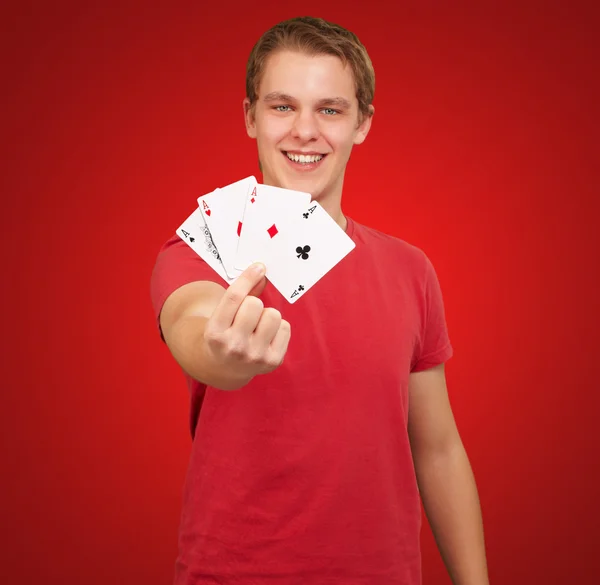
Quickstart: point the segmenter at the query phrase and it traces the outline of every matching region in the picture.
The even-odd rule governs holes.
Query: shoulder
[[[174,235],[161,245],[156,255],[151,277],[151,281],[154,283],[158,281],[177,281],[180,274],[185,274],[184,280],[194,279],[197,272],[202,270],[204,262],[179,236]]]
[[[160,245],[151,273],[150,282],[151,298],[156,317],[158,318],[167,299],[176,291],[185,285],[196,282],[210,282],[225,286],[224,280],[207,262],[176,234]]]
[[[424,276],[430,267],[431,262],[425,252],[417,246],[397,236],[389,234],[377,229],[358,222],[348,217],[350,225],[352,239],[359,245],[363,246],[373,254],[400,264],[406,269],[414,273]]]

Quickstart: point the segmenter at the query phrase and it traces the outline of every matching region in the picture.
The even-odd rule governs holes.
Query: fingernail
[[[266,270],[266,268],[263,263],[258,262],[256,263],[255,263],[253,267],[253,271],[258,274],[264,274],[264,273]]]

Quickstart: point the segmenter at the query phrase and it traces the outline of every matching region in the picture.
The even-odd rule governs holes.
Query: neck
[[[341,201],[324,198],[323,200],[319,199],[316,199],[323,208],[344,231],[346,231],[347,225],[347,220],[342,211],[341,206]]]
[[[317,197],[312,199],[317,201],[342,229],[346,232],[347,224],[347,218],[343,215],[341,207],[342,193],[344,178],[343,173],[339,178],[336,185],[328,192],[322,193]]]

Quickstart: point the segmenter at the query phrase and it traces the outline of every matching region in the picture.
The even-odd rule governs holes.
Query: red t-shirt
[[[347,233],[357,246],[294,305],[290,305],[269,282],[261,298],[267,306],[276,307],[291,324],[292,337],[283,365],[272,373],[256,377],[245,387],[236,391],[220,391],[187,378],[191,394],[191,426],[193,445],[185,484],[175,585],[296,585],[416,585],[421,583],[420,536],[421,508],[407,432],[409,374],[447,361],[453,353],[447,331],[442,295],[436,273],[426,254],[414,246],[348,219]],[[226,286],[225,282],[176,235],[161,248],[152,277],[152,298],[157,320],[165,300],[177,288],[191,281],[210,280]]]

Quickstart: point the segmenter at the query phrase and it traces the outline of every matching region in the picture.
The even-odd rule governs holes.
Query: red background
[[[187,2],[100,5],[30,2],[2,9],[2,250],[2,385],[0,419],[2,443],[0,583],[163,585],[172,581],[182,487],[190,446],[187,419],[188,398],[182,375],[158,337],[149,298],[149,278],[158,249],[192,210],[198,195],[257,171],[255,144],[245,136],[242,109],[246,57],[260,34],[279,20],[307,12],[333,20],[355,31],[369,49],[377,74],[374,126],[365,144],[355,150],[347,174],[343,208],[350,217],[419,245],[433,261],[442,285],[455,355],[446,368],[454,411],[477,478],[483,510],[492,583],[590,584],[599,582],[598,373],[599,296],[595,285],[600,265],[598,227],[598,47],[592,13],[570,1],[562,8],[545,3],[453,4],[453,8],[400,6],[372,1],[351,7],[345,1],[306,6],[279,2],[247,4]],[[426,524],[423,539],[424,584],[450,583]]]

